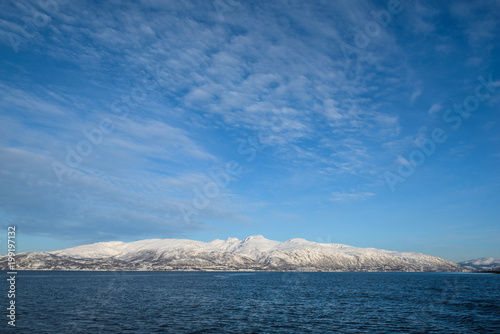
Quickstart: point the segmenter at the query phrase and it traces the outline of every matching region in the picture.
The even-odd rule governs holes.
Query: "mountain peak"
[[[228,237],[225,241],[226,242],[237,242],[240,240],[237,238]]]
[[[269,240],[267,239],[262,235],[253,235],[248,237],[244,239],[243,240],[243,241],[256,240]]]
[[[309,243],[311,242],[307,240],[302,238],[294,238],[290,239],[284,242],[289,243]]]

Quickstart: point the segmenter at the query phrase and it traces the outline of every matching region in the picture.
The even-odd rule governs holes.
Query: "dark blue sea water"
[[[500,275],[457,273],[276,273],[166,272],[18,272],[16,283],[16,332],[21,333],[337,333],[500,333]],[[2,272],[3,308],[1,332],[11,332],[6,318],[8,302],[7,295],[6,272]]]

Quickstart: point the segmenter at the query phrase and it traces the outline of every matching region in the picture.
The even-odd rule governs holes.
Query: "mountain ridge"
[[[500,258],[482,257],[484,258],[478,258],[460,262],[457,264],[459,264],[468,269],[473,270],[490,270],[498,268],[500,268]]]
[[[402,252],[371,248],[363,248],[334,243],[319,243],[296,238],[282,242],[267,239],[261,235],[255,235],[240,240],[236,238],[218,239],[207,242],[184,239],[148,239],[131,242],[113,241],[90,244],[49,252],[29,252],[16,255],[17,269],[36,270],[197,270],[244,271],[249,270],[272,271],[295,271],[299,270],[312,271],[466,271],[464,267],[438,257],[414,252]],[[7,256],[0,257],[0,268],[5,269],[7,265]]]

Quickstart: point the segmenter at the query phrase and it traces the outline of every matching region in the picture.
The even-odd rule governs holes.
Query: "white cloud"
[[[432,115],[437,113],[442,110],[442,106],[441,103],[437,103],[433,104],[430,108],[429,107],[428,114]]]
[[[413,92],[410,98],[411,102],[413,103],[422,93],[422,89],[420,88],[416,88]]]
[[[353,193],[333,192],[335,193],[331,193],[330,201],[342,203],[368,199],[370,197],[375,195],[374,193],[366,192]]]

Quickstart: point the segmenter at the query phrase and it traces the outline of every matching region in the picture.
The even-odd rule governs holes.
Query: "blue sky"
[[[153,238],[187,238],[205,241],[261,234],[267,238],[282,241],[298,236],[313,241],[426,253],[457,261],[486,256],[500,257],[500,33],[500,3],[496,1],[295,1],[110,1],[106,2],[51,0],[46,2],[28,1],[3,1],[0,6],[0,218],[4,231],[11,223],[17,226],[18,251],[49,251],[91,242]],[[2,240],[1,254],[6,254],[6,242]]]

